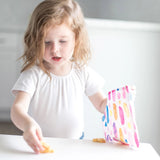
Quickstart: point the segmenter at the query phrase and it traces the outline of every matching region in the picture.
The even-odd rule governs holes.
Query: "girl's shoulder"
[[[39,67],[35,65],[30,68],[25,70],[26,71],[21,72],[20,77],[21,77],[25,79],[32,79],[37,80],[42,78],[40,77],[43,77],[45,75],[42,69]]]
[[[27,69],[26,70],[21,73],[23,74],[42,74],[42,72],[43,72],[41,68],[36,65],[32,66],[31,68]]]

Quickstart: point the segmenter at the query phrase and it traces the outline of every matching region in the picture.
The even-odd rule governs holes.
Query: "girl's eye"
[[[50,41],[46,41],[45,44],[46,45],[50,45],[52,43]]]
[[[66,43],[68,41],[64,40],[60,40],[60,43]]]

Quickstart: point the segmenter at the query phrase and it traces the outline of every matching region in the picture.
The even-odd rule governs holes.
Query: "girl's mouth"
[[[61,59],[61,57],[52,57],[52,60],[56,61],[60,61]]]

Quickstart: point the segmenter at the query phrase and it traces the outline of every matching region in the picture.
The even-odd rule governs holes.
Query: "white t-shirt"
[[[18,91],[23,91],[28,93],[31,97],[31,102],[29,108],[29,113],[40,126],[42,130],[43,135],[49,137],[74,138],[80,138],[84,130],[83,111],[83,100],[84,94],[90,96],[97,92],[101,88],[103,87],[104,82],[103,78],[90,68],[86,66],[81,69],[79,69],[73,65],[71,72],[65,76],[57,76],[51,73],[51,81],[46,73],[37,66],[32,67],[32,68],[22,72],[19,78],[12,89],[12,92],[15,96]]]

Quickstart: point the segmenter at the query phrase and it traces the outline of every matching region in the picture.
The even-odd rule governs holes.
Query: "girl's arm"
[[[89,96],[89,99],[98,111],[104,114],[106,105],[107,105],[107,99],[101,91],[98,92],[91,96]]]
[[[28,114],[28,108],[30,103],[30,99],[31,99],[29,94],[25,92],[21,91],[19,91],[16,96],[15,100],[11,109],[11,118],[13,122],[19,129],[23,131],[23,136],[25,140],[32,149],[37,153],[39,153],[40,150],[43,150],[43,148],[40,142],[42,139],[42,137],[41,130],[39,126]]]

